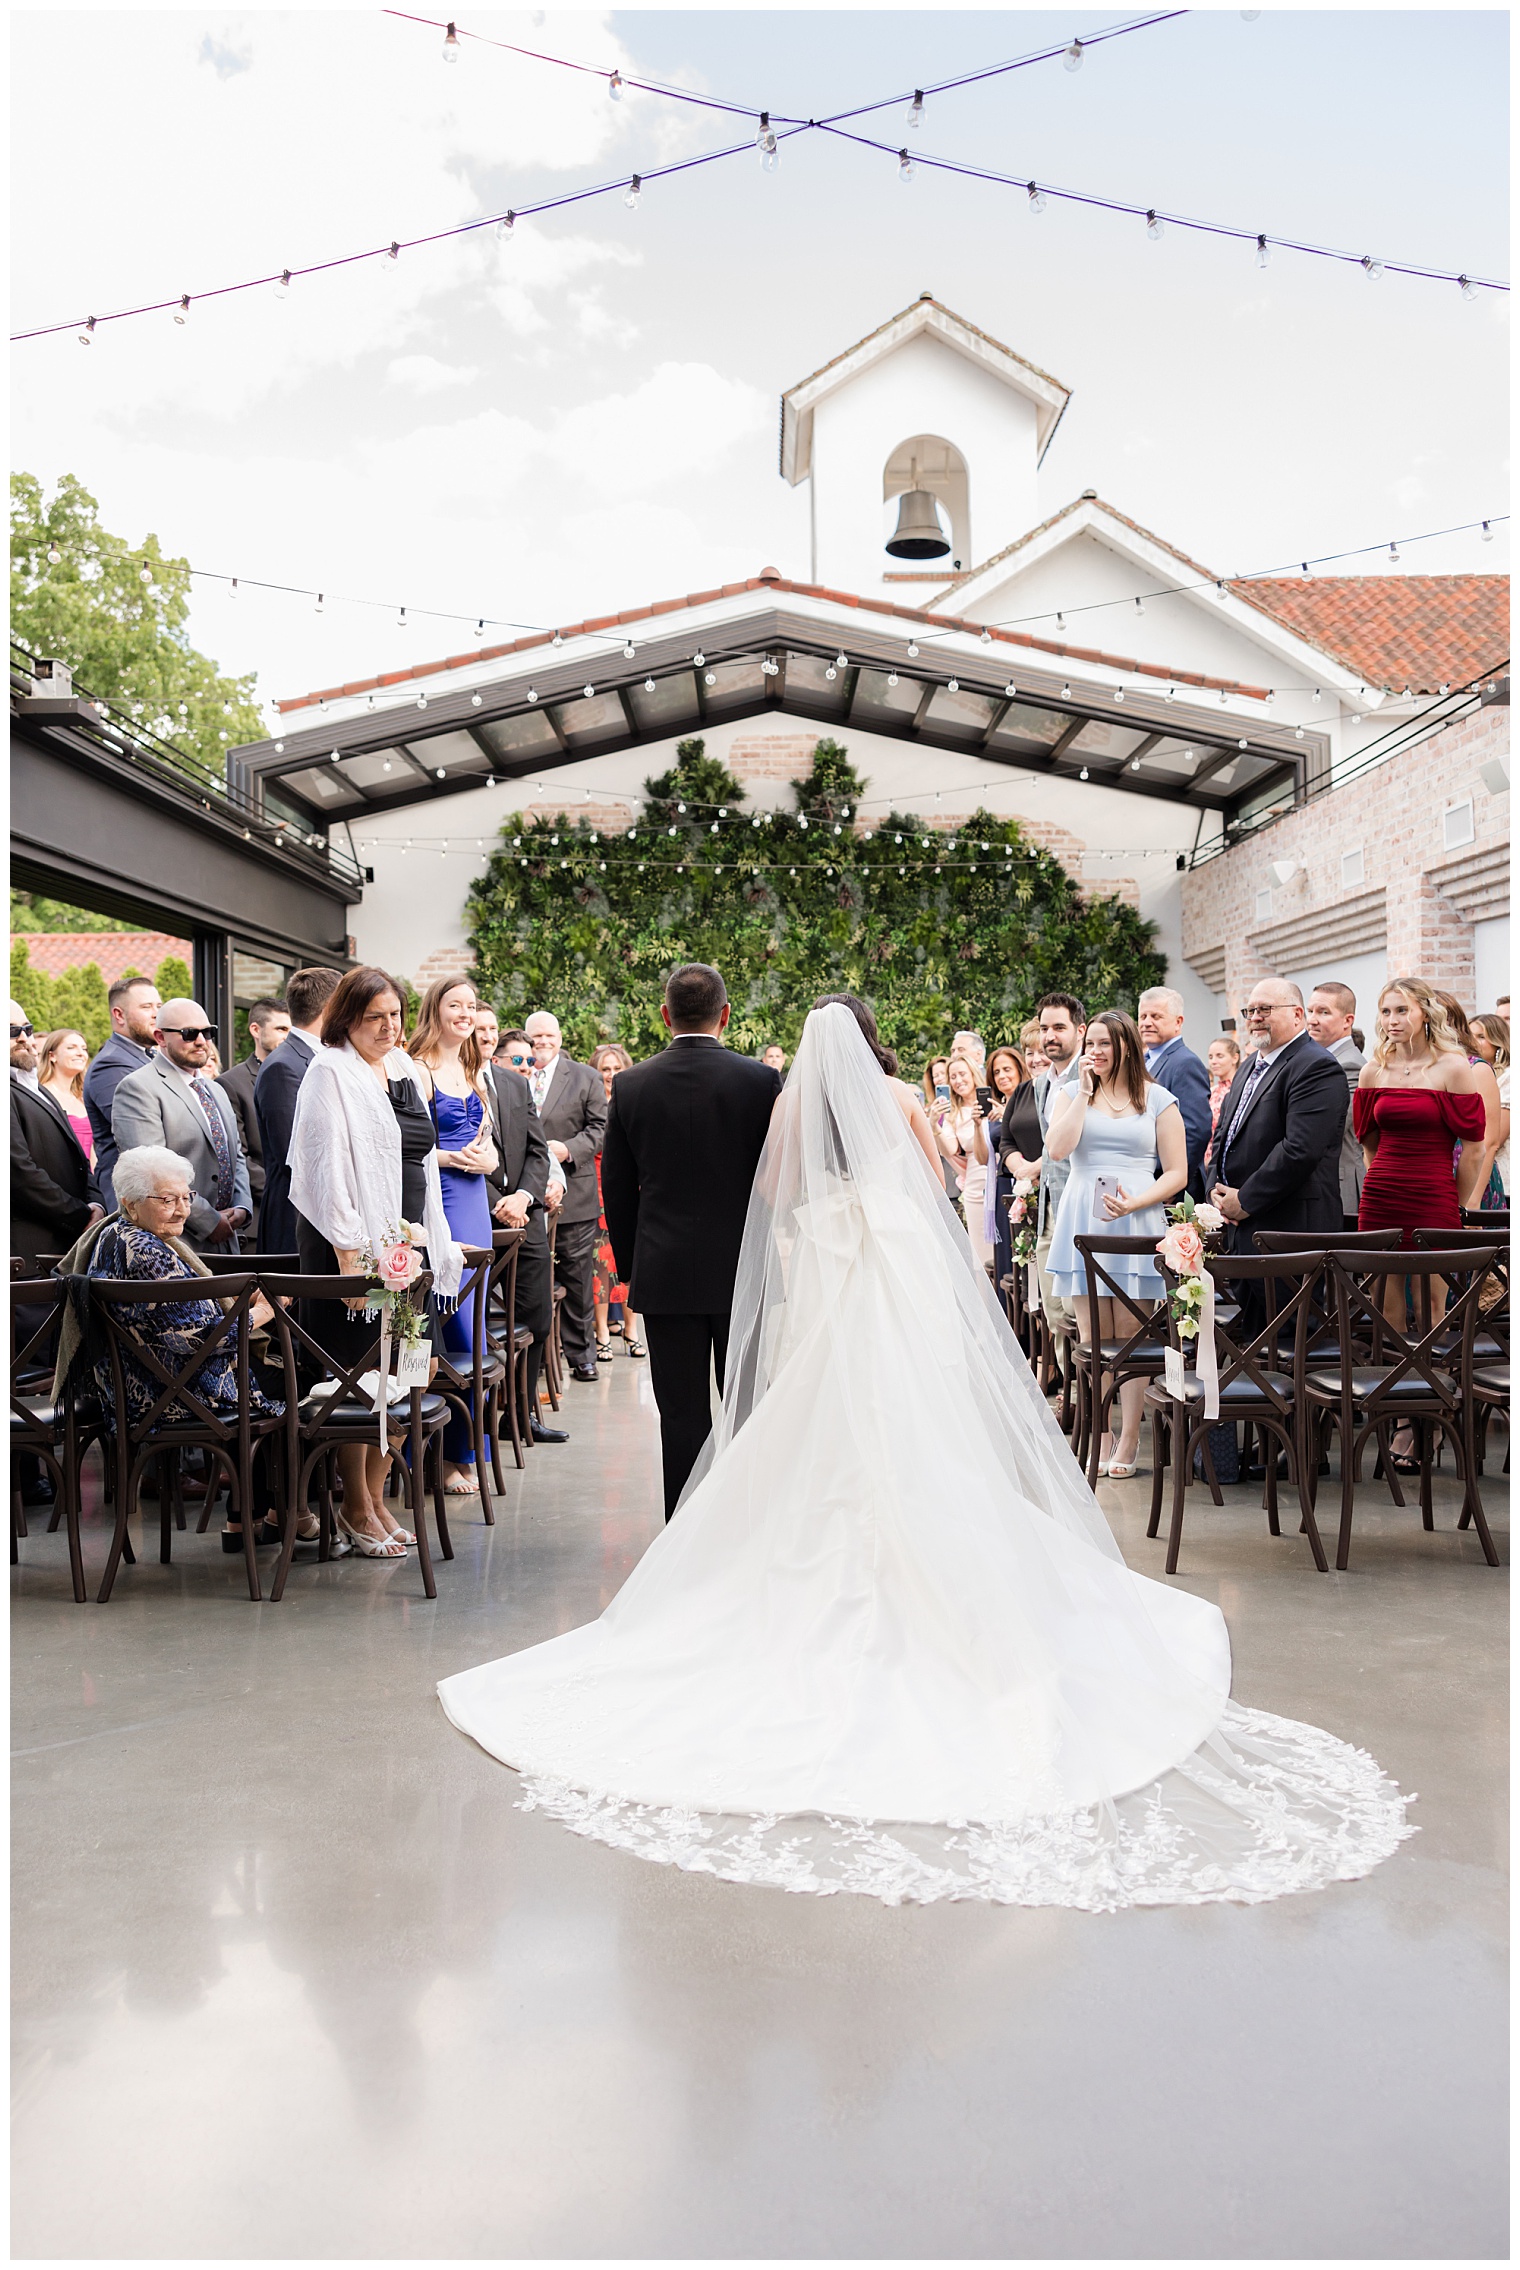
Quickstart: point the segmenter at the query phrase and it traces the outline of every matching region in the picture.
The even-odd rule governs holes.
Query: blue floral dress
[[[96,1243],[87,1272],[92,1279],[186,1280],[190,1286],[215,1282],[197,1278],[165,1242],[151,1232],[121,1220],[107,1223]],[[142,1333],[169,1370],[178,1372],[196,1343],[214,1325],[219,1310],[211,1299],[191,1296],[182,1302],[120,1306],[112,1311],[117,1319]],[[234,1334],[229,1333],[190,1382],[196,1395],[220,1415],[234,1416],[238,1406]],[[162,1384],[124,1353],[121,1372],[132,1424],[145,1421],[162,1389]],[[283,1414],[284,1402],[267,1396],[250,1371],[250,1411],[255,1418]],[[103,1351],[93,1365],[96,1384],[106,1410],[114,1408],[110,1356]],[[174,1397],[160,1414],[155,1427],[194,1423],[199,1416]]]

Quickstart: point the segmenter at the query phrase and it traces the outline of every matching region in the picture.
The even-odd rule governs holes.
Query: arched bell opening
[[[907,563],[952,560],[958,565],[972,560],[967,465],[960,451],[941,435],[921,434],[904,439],[891,453],[883,473],[885,548],[891,558]]]

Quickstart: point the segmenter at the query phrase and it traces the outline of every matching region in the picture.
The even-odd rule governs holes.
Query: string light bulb
[[[450,19],[447,26],[442,48],[442,61],[449,65],[457,63],[460,45],[455,23]]]
[[[509,210],[497,220],[494,235],[499,246],[509,244],[513,239],[516,217],[514,212]]]
[[[761,112],[756,140],[762,171],[772,173],[776,171],[779,163],[779,148],[778,139],[770,123],[769,112]]]
[[[1146,235],[1151,242],[1159,242],[1164,234],[1164,223],[1153,208],[1146,212]]]
[[[398,263],[400,246],[398,240],[393,240],[382,255],[380,265],[382,274],[388,277],[393,274]]]
[[[608,80],[608,94],[610,99],[614,101],[621,101],[624,90],[624,83],[618,70],[614,69],[611,73]]]
[[[1063,684],[1061,691],[1061,699],[1066,700],[1071,700],[1071,688],[1069,684]]]
[[[909,658],[916,658],[919,653],[919,648],[916,642],[910,639],[907,645],[906,651]]]
[[[78,335],[78,343],[86,347],[92,345],[97,319],[93,316],[86,318],[85,327]]]
[[[958,678],[952,676],[947,682],[947,691],[952,694],[958,693],[959,689],[959,683]]]
[[[905,148],[898,152],[898,179],[904,184],[910,183],[914,177],[915,167]]]
[[[1055,624],[1058,632],[1064,634],[1066,627],[1064,614],[1058,610],[1055,617]]]
[[[1081,68],[1084,52],[1083,41],[1075,37],[1063,56],[1063,67],[1070,72],[1074,72]]]
[[[1384,272],[1383,263],[1369,255],[1364,255],[1359,264],[1367,280],[1372,281],[1380,279]]]
[[[1089,776],[1089,769],[1084,765],[1080,770],[1079,775],[1079,779],[1084,782],[1088,780]]]
[[[693,662],[695,666],[700,668],[705,666],[706,655],[700,648],[693,654]]]
[[[1486,543],[1493,541],[1493,530],[1489,521],[1485,520],[1481,522],[1480,535],[1480,540]]]
[[[288,299],[290,293],[291,279],[291,272],[287,269],[283,269],[280,276],[273,289],[273,296],[278,300],[283,301]]]
[[[921,126],[924,112],[924,98],[922,89],[915,89],[907,114],[906,122],[909,128],[916,130]]]
[[[189,295],[182,295],[178,306],[173,317],[174,324],[182,326],[187,323],[190,304]]]
[[[54,539],[49,545],[47,556],[48,563],[55,566],[61,563],[62,553]]]
[[[1264,270],[1268,267],[1270,259],[1270,249],[1265,234],[1258,234],[1255,243],[1255,264],[1259,270]]]
[[[1036,183],[1032,179],[1027,186],[1027,203],[1030,214],[1037,217],[1046,211],[1046,198]]]
[[[653,693],[656,689],[656,683],[652,676],[646,676],[644,683],[644,690],[648,693]]]
[[[633,641],[630,639],[625,642],[622,652],[624,659],[631,660],[635,657],[635,647]]]
[[[989,627],[984,626],[980,633],[980,643],[985,646],[992,644],[992,633]]]
[[[623,201],[626,208],[631,211],[638,211],[642,189],[642,182],[639,174],[634,174],[624,195]]]
[[[1478,294],[1477,289],[1469,277],[1463,274],[1457,278],[1459,290],[1464,299],[1470,302],[1476,301]]]
[[[323,593],[319,591],[316,596],[314,611],[318,614],[322,614],[325,610],[325,598]]]
[[[1389,549],[1389,557],[1391,563],[1397,563],[1400,557],[1396,542],[1390,542]]]
[[[397,629],[403,629],[407,628],[407,610],[404,604],[399,609],[397,624]]]
[[[897,672],[893,671],[888,674],[886,682],[889,688],[895,689],[899,683],[899,678]]]
[[[483,697],[478,690],[471,694],[471,706],[477,708],[482,706]]]

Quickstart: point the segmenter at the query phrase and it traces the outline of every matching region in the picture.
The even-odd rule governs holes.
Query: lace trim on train
[[[1113,1811],[1093,1809],[1006,1824],[882,1824],[834,1818],[722,1815],[642,1804],[575,1788],[551,1775],[524,1773],[519,1808],[547,1814],[574,1832],[646,1859],[731,1881],[819,1895],[854,1891],[893,1905],[962,1898],[1103,1912],[1145,1905],[1259,1902],[1365,1875],[1416,1830],[1405,1819],[1406,1800],[1369,1755],[1316,1728],[1231,1704],[1213,1741],[1153,1787],[1122,1800]]]

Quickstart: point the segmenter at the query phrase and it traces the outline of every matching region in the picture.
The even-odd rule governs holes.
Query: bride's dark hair
[[[833,993],[818,998],[813,1005],[815,1010],[828,1005],[842,1005],[851,1012],[865,1040],[887,1077],[896,1077],[898,1070],[898,1058],[892,1050],[880,1042],[874,1013],[864,1000],[846,993]]]

